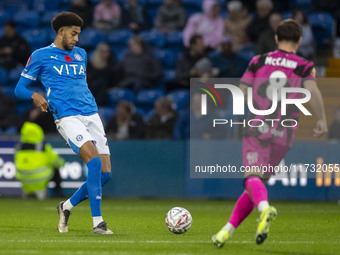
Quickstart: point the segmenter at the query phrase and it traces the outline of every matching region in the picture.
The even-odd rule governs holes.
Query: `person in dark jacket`
[[[11,20],[7,20],[3,26],[4,36],[0,38],[0,66],[1,66],[9,70],[14,68],[20,65],[24,66],[25,65],[30,53],[29,46],[26,40],[17,33],[16,27],[16,23]]]
[[[163,70],[160,62],[151,51],[147,49],[146,43],[143,38],[139,36],[135,36],[129,39],[129,44],[130,52],[127,53],[121,62],[118,62],[116,69],[117,76],[120,75],[120,82],[116,85],[121,88],[129,88],[137,92],[143,89],[155,87],[162,76]]]
[[[136,33],[137,33],[143,30],[149,29],[151,25],[150,24],[150,20],[147,13],[146,8],[142,5],[138,3],[138,0],[127,0],[122,6],[122,11],[121,24],[122,28],[130,29]]]
[[[172,108],[172,102],[169,98],[161,97],[155,103],[155,113],[152,117],[147,124],[147,139],[173,139],[173,131],[175,123],[177,118],[177,114]]]
[[[186,20],[186,13],[184,9],[180,4],[178,0],[164,0],[163,5],[160,6],[157,11],[157,14],[154,21],[155,27],[158,30],[165,34],[167,34],[172,31],[177,30],[181,30],[184,28]]]
[[[134,108],[135,108],[133,104],[127,101],[122,100],[118,104],[116,110],[116,114],[112,116],[108,123],[106,127],[106,132],[108,136],[114,139],[120,139],[118,140],[127,139],[141,139],[145,137],[145,126],[144,122],[142,118],[139,114],[134,112]]]

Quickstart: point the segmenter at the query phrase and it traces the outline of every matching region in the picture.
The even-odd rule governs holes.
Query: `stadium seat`
[[[42,13],[42,12],[55,10],[59,9],[59,0],[33,0],[33,9],[38,11]]]
[[[286,12],[282,12],[282,17],[284,20],[287,19],[292,18],[292,12],[290,11],[284,11]]]
[[[21,73],[23,69],[23,67],[17,67],[9,71],[8,78],[8,82],[11,83],[17,83],[20,77]]]
[[[163,73],[164,75],[163,74],[163,79],[165,82],[170,81],[174,81],[176,78],[176,73],[174,69],[164,69]]]
[[[7,70],[1,67],[0,68],[0,85],[2,86],[6,85],[8,77],[8,74]]]
[[[317,13],[313,13],[309,15],[308,16],[309,22],[312,27],[314,37],[318,46],[329,45],[331,44],[331,41],[335,33],[334,31],[335,29],[334,20],[331,14],[323,12],[319,12]]]
[[[159,47],[161,48],[165,46],[165,44],[166,40],[164,35],[158,31],[156,30],[148,30],[146,31],[142,31],[140,34],[140,35],[147,43],[148,44],[154,46]]]
[[[170,96],[172,100],[174,107],[174,108],[176,111],[184,109],[189,103],[190,101],[190,94],[189,90],[181,89],[177,90],[175,90],[169,93],[168,96]]]
[[[13,98],[16,99],[14,92],[16,85],[17,84],[14,84],[10,86],[1,87],[1,89],[4,94]]]
[[[121,46],[113,46],[112,49],[113,53],[114,51],[115,58],[116,60],[121,61],[130,50],[130,49],[123,46],[119,47]]]
[[[22,34],[22,36],[26,39],[30,46],[31,51],[33,51],[39,48],[47,46],[49,42],[48,34],[47,34],[45,29],[32,29],[28,30],[25,30]]]
[[[131,30],[127,29],[120,29],[122,30],[118,30],[111,32],[108,36],[108,40],[110,44],[115,45],[122,45],[127,46],[128,42],[128,41],[134,34]]]
[[[135,95],[133,91],[129,89],[126,89],[118,88],[116,89],[110,90],[108,94],[109,96],[109,104],[110,106],[114,106],[119,102],[117,101],[125,100],[130,102],[134,102],[135,100]]]
[[[3,0],[1,1],[0,2],[0,9],[4,11],[9,15],[11,16],[15,13],[19,11],[28,10],[30,7],[30,0]]]
[[[60,12],[56,11],[47,11],[43,13],[41,20],[41,25],[45,27],[51,28],[51,22],[52,18],[53,18]]]
[[[166,37],[166,42],[167,46],[174,47],[172,46],[179,47],[177,46],[183,47],[183,32],[181,31],[171,31]]]
[[[200,13],[202,6],[202,0],[182,0],[182,3],[185,9],[190,8],[196,8]]]
[[[14,20],[17,24],[19,29],[22,28],[38,28],[40,23],[39,12],[34,10],[29,10],[31,11],[20,11],[16,13],[15,13],[13,18]]]
[[[237,54],[241,57],[245,59],[245,60],[249,62],[255,55],[255,50],[251,49],[244,49],[237,52]]]
[[[303,11],[308,13],[312,8],[312,0],[293,0],[293,5],[292,3],[293,8],[298,9],[304,10]]]
[[[110,119],[113,114],[115,114],[115,108],[109,107],[99,107],[98,109],[98,113],[101,118],[103,122],[103,124],[105,127],[107,123]]]
[[[10,19],[10,14],[4,10],[1,10],[0,8],[0,26],[2,27],[5,22]]]
[[[102,42],[106,40],[106,36],[102,31],[94,29],[88,28],[89,29],[84,29],[81,33],[79,37],[79,41],[78,43],[80,47],[83,47],[88,49],[92,49],[96,47],[98,43]]]
[[[25,112],[33,107],[33,103],[32,102],[34,101],[25,100],[23,101],[21,101],[17,102],[16,107],[16,109],[19,115],[23,115]]]
[[[172,51],[170,50],[164,49],[160,49],[156,48],[158,49],[154,49],[154,51],[153,51],[155,55],[159,60],[162,64],[163,67],[168,68],[174,68],[175,66],[175,57]]]
[[[164,96],[164,92],[158,89],[150,89],[146,90],[143,90],[138,93],[136,99],[136,103],[140,106],[144,105],[145,106],[153,106],[153,105],[158,98]]]
[[[150,7],[158,7],[163,4],[164,0],[147,0],[148,9]]]

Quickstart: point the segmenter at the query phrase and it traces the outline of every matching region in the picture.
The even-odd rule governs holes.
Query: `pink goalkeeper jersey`
[[[270,109],[272,105],[271,95],[273,88],[292,87],[299,88],[303,87],[303,80],[308,79],[315,79],[315,74],[314,63],[306,60],[292,53],[286,52],[282,50],[278,50],[254,57],[250,62],[246,71],[241,79],[241,83],[245,84],[253,88],[253,104],[255,109],[262,110]],[[281,115],[281,105],[279,101],[277,107],[274,113],[265,116],[259,115],[254,115],[250,111],[246,120],[255,119],[261,119],[266,123],[262,128],[246,127],[244,131],[244,137],[251,136],[261,139],[268,139],[276,137],[286,140],[286,144],[290,144],[297,127],[285,128],[281,125],[283,119],[293,119],[297,121],[299,116],[299,109],[294,105],[287,105],[287,112],[285,116]],[[288,93],[287,98],[300,98],[305,96],[302,93]],[[280,121],[270,122],[266,122],[265,119],[277,119]],[[285,121],[285,125],[292,126],[293,122],[289,125],[289,121]],[[255,120],[251,126],[257,125]],[[280,90],[278,96],[280,100]]]

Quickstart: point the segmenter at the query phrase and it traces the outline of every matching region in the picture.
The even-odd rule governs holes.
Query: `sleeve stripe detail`
[[[31,80],[36,81],[37,78],[27,74],[23,73],[21,73],[21,77],[22,76]]]

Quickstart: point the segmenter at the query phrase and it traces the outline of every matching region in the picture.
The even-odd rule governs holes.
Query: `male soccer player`
[[[47,47],[36,50],[31,56],[28,61],[15,90],[16,96],[20,98],[32,99],[35,105],[45,112],[49,110],[53,113],[58,131],[71,147],[87,165],[88,169],[87,181],[65,202],[60,202],[57,208],[59,215],[58,232],[68,232],[68,222],[71,209],[79,203],[89,197],[91,211],[93,219],[93,232],[100,234],[112,234],[111,230],[107,229],[106,224],[101,215],[101,187],[111,178],[110,154],[107,141],[95,100],[89,89],[86,80],[86,70],[87,56],[85,50],[76,47],[83,22],[79,16],[71,12],[62,12],[52,19],[51,24],[57,34],[54,43]],[[29,89],[28,86],[37,79],[41,81],[45,88],[46,99],[40,94]]]
[[[231,237],[234,231],[256,206],[260,215],[255,237],[256,243],[261,244],[266,240],[271,222],[277,215],[276,209],[268,204],[267,191],[264,183],[269,178],[271,173],[266,173],[261,166],[276,167],[284,157],[292,143],[298,126],[293,127],[299,116],[299,108],[288,106],[286,115],[282,115],[280,104],[276,111],[268,116],[255,115],[249,112],[248,119],[275,119],[277,121],[268,123],[261,127],[245,127],[243,141],[243,164],[254,171],[245,172],[244,191],[236,203],[229,221],[212,239],[213,243],[218,247],[222,247],[227,240]],[[272,92],[275,88],[279,92],[282,87],[302,88],[303,87],[311,92],[310,104],[318,119],[314,130],[314,136],[318,137],[327,131],[327,126],[322,97],[315,81],[315,73],[314,64],[303,59],[295,54],[301,41],[302,34],[300,25],[290,18],[281,22],[276,33],[275,38],[279,50],[254,57],[249,64],[248,68],[241,79],[240,86],[245,95],[249,86],[253,89],[252,99],[255,109],[264,110],[269,109],[272,104]],[[295,99],[303,97],[300,93],[288,93],[286,98]],[[280,124],[282,120],[286,121],[285,125]],[[258,126],[253,121],[252,126]]]

